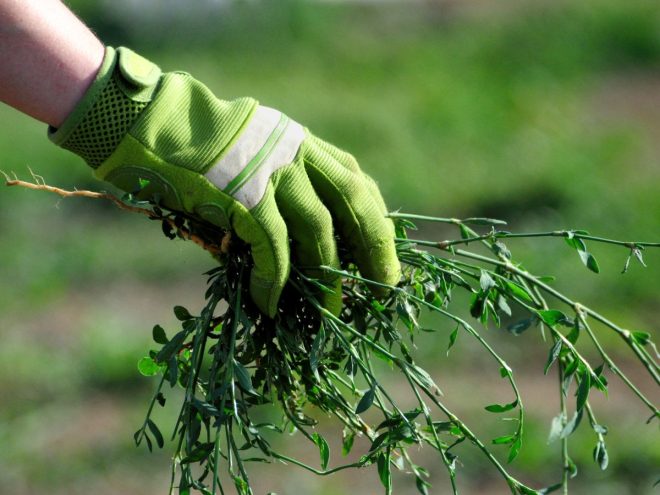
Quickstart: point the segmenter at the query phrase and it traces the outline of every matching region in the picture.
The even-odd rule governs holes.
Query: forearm
[[[0,0],[0,100],[24,113],[52,126],[59,127],[91,84],[103,60],[104,46],[88,28],[58,0]]]

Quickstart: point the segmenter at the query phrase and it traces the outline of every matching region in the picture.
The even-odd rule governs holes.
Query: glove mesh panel
[[[72,134],[63,147],[81,156],[91,167],[96,168],[111,155],[132,124],[146,106],[147,102],[134,101],[127,97],[120,89],[113,77],[102,92],[95,104]]]

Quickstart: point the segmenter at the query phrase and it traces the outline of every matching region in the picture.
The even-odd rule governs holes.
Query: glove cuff
[[[118,48],[107,47],[103,62],[94,81],[81,100],[59,129],[48,127],[48,137],[52,142],[81,156],[95,170],[113,153],[132,125],[150,102],[159,84],[161,77],[161,71],[156,65],[124,47]]]

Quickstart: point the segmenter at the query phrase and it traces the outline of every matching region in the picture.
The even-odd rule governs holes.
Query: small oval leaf
[[[484,410],[495,413],[501,413],[509,411],[515,408],[519,404],[517,399],[512,402],[507,404],[494,404],[486,406]]]
[[[152,358],[147,356],[139,360],[137,365],[139,372],[145,376],[154,376],[159,372],[161,368]]]
[[[367,410],[372,404],[375,397],[376,384],[377,383],[373,382],[371,387],[363,396],[359,402],[355,411],[357,415]]]

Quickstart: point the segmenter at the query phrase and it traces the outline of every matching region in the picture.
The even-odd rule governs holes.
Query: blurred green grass
[[[660,239],[660,11],[655,1],[503,2],[496,7],[477,2],[353,5],[304,2],[245,2],[200,18],[144,19],[138,30],[121,15],[122,8],[106,10],[91,2],[72,2],[108,43],[128,45],[156,60],[165,70],[188,70],[225,99],[249,94],[303,122],[316,134],[352,152],[381,187],[390,208],[442,216],[491,216],[507,219],[513,231],[583,228],[603,236],[640,240]],[[157,225],[90,200],[61,200],[45,193],[5,188],[0,194],[0,247],[4,271],[0,283],[0,312],[4,315],[0,361],[0,483],[8,493],[164,493],[167,477],[167,455],[151,456],[132,447],[131,431],[137,429],[153,383],[137,375],[134,363],[149,349],[150,329],[156,321],[172,328],[171,306],[181,303],[195,310],[202,305],[203,277],[213,260],[190,244],[166,241]],[[509,247],[532,270],[559,276],[555,285],[628,327],[655,332],[658,321],[660,256],[648,250],[648,269],[633,264],[629,274],[620,274],[627,252],[593,246],[603,272],[597,276],[587,271],[561,240],[510,242]],[[600,493],[650,494],[660,453],[643,411],[632,404],[630,393],[616,387],[603,407],[604,422],[610,425],[611,469],[601,474],[590,460],[593,438],[574,444],[581,471],[575,493],[597,488]],[[538,335],[526,334],[517,338],[495,329],[486,335],[515,365],[531,398],[529,436],[515,472],[541,485],[557,478],[557,447],[544,445],[556,402],[552,379],[541,374],[545,351]],[[49,144],[43,126],[5,107],[0,107],[0,169],[28,179],[28,166],[50,184],[68,188],[104,189],[77,158]],[[420,336],[420,353],[457,411],[489,432],[481,407],[507,396],[484,373],[484,357],[464,339],[449,358],[442,358],[450,328],[438,322],[439,334]],[[261,487],[284,493],[345,493],[351,486],[373,494],[378,482],[373,473],[348,473],[329,479],[316,479],[292,467],[255,467]],[[471,449],[461,450],[464,493],[505,493]],[[626,367],[629,357],[614,338],[603,337]],[[424,235],[440,238],[456,237],[453,231],[424,229]],[[414,493],[411,483],[400,480],[401,493]],[[433,479],[442,487],[444,473],[436,468]]]

